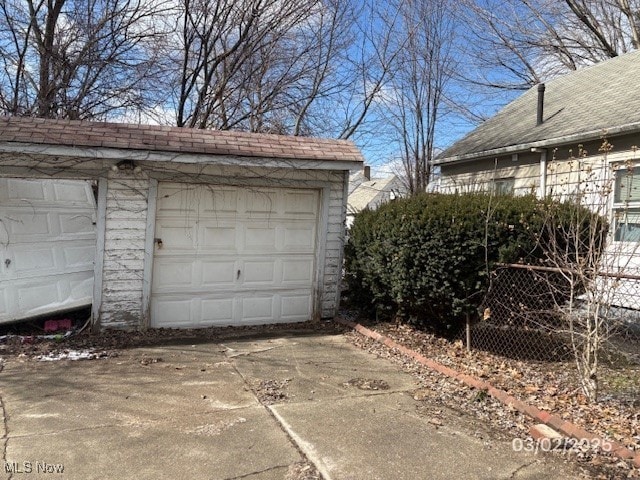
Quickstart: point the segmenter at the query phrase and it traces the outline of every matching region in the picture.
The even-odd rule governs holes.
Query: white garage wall
[[[107,182],[104,248],[102,284],[102,296],[100,308],[100,322],[103,327],[139,327],[141,320],[147,209],[150,181],[141,175],[136,176],[111,172]]]
[[[151,245],[146,237],[147,227],[147,207],[150,188],[149,176],[162,181],[171,181],[236,185],[240,184],[297,188],[319,188],[329,190],[329,198],[322,202],[321,217],[326,219],[326,232],[324,245],[319,245],[319,250],[325,259],[320,267],[323,271],[320,289],[320,316],[327,319],[334,316],[338,307],[344,232],[344,222],[346,213],[345,176],[343,172],[283,169],[251,168],[224,166],[162,165],[141,163],[142,172],[123,171],[109,172],[106,184],[106,208],[104,215],[105,238],[103,259],[102,294],[99,312],[100,324],[102,328],[139,327],[149,323],[144,313],[143,298],[148,299],[149,284],[145,276],[145,245]]]

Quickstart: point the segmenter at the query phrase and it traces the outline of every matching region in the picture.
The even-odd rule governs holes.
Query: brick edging
[[[428,358],[421,354],[396,342],[390,338],[380,334],[359,324],[345,319],[337,318],[336,322],[350,327],[361,334],[398,351],[423,365],[447,376],[458,380],[471,387],[485,391],[494,398],[528,416],[572,438],[581,439],[596,440],[600,446],[606,441],[598,436],[562,419],[558,416],[542,410],[517,399],[503,390],[499,389],[484,381],[467,374],[462,373]],[[640,454],[633,451],[616,441],[606,440],[611,446],[611,453],[621,459],[631,461],[635,467],[640,468]]]

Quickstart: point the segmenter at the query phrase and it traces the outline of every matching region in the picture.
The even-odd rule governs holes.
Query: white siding
[[[139,327],[141,321],[147,202],[149,183],[147,179],[119,172],[109,174],[107,185],[107,192],[104,255],[102,302],[100,308],[100,323],[103,328],[126,327]]]
[[[441,176],[439,184],[439,191],[446,193],[486,192],[492,190],[492,182],[508,179],[513,179],[513,193],[519,195],[535,193],[539,187],[540,179],[539,155],[534,159],[528,158],[524,161],[520,160],[502,159],[500,161],[486,160],[465,163],[445,165],[441,166]]]
[[[328,232],[326,238],[323,293],[321,301],[321,318],[330,318],[336,315],[340,297],[340,284],[342,272],[343,247],[345,236],[346,202],[344,181],[348,182],[348,174],[337,173],[330,176],[331,184],[328,217]]]

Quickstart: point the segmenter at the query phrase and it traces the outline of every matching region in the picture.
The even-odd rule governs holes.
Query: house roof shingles
[[[332,161],[363,162],[363,155],[351,141],[228,131],[208,130],[149,125],[140,125],[23,117],[0,117],[0,143],[24,143],[73,147],[128,149],[187,154],[224,155],[286,159]]]
[[[583,136],[584,140],[596,139],[608,131],[640,131],[640,51],[635,51],[577,71],[547,82],[544,99],[544,118],[542,124],[536,126],[538,93],[536,85],[506,106],[498,113],[447,149],[439,157],[438,162],[443,163],[477,156],[507,147],[525,146],[538,142],[552,144],[564,138]]]
[[[371,205],[381,194],[385,194],[388,200],[388,195],[396,186],[397,177],[394,174],[386,178],[374,179],[363,182],[348,196],[348,208],[350,212],[358,212],[369,206],[377,207],[377,205]]]

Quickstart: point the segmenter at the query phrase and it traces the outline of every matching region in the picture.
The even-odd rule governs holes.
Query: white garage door
[[[310,319],[313,309],[313,294],[319,191],[294,189],[206,186],[169,183],[159,183],[151,306],[151,325],[158,327],[184,327],[302,321]]]
[[[94,259],[96,250],[95,215],[95,203],[90,183],[82,181],[58,180],[35,180],[0,178],[0,324],[23,318],[92,304]]]

